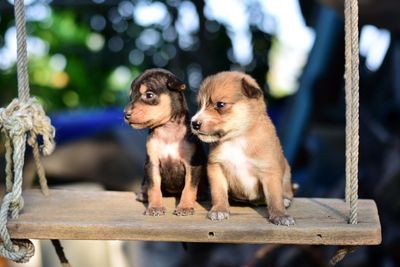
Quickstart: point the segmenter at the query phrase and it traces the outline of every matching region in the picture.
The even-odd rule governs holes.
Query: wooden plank
[[[381,229],[376,204],[371,200],[359,200],[359,222],[356,226],[347,224],[348,208],[341,199],[296,198],[288,211],[296,220],[296,226],[277,226],[270,223],[266,220],[266,207],[231,207],[231,216],[229,220],[218,222],[209,221],[206,217],[206,213],[209,208],[209,203],[197,203],[195,216],[179,217],[172,215],[176,200],[172,198],[164,199],[168,211],[167,215],[159,217],[142,216],[144,209],[143,204],[135,201],[135,194],[128,192],[55,190],[51,190],[51,197],[44,197],[39,190],[28,190],[23,193],[25,206],[18,219],[10,221],[8,225],[12,238],[82,240],[92,239],[97,240],[136,240],[159,241],[211,242],[232,243],[268,243],[301,244],[348,245],[370,245],[381,244]]]

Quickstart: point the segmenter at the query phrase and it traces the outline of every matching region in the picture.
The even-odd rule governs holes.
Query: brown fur
[[[187,105],[182,92],[186,87],[178,78],[168,71],[157,69],[153,69],[145,72],[132,83],[130,94],[130,102],[125,109],[125,121],[135,128],[150,128],[147,143],[147,158],[145,166],[145,177],[141,193],[138,199],[144,201],[148,198],[148,206],[144,214],[157,216],[165,214],[165,209],[162,202],[163,191],[174,194],[181,194],[181,199],[173,214],[180,215],[189,215],[193,214],[199,183],[205,176],[205,158],[200,143],[196,137],[192,135],[189,129],[189,125]]]
[[[228,194],[236,200],[255,201],[265,200],[268,206],[269,218],[273,223],[287,225],[294,224],[293,218],[286,214],[285,206],[289,206],[293,197],[290,168],[284,156],[275,128],[267,114],[262,91],[254,79],[247,74],[234,72],[222,72],[209,77],[203,82],[199,91],[198,98],[200,109],[192,119],[192,131],[203,141],[211,144],[207,170],[211,189],[212,201],[212,207],[208,217],[214,221],[229,218],[229,207]],[[198,130],[193,127],[196,123],[200,125]],[[219,108],[220,102],[224,103],[223,108]]]

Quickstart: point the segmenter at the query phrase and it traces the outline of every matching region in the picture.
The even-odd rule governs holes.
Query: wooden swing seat
[[[179,241],[190,242],[251,243],[309,244],[322,245],[376,245],[381,243],[381,228],[376,205],[373,200],[359,200],[359,223],[355,225],[347,224],[347,218],[349,213],[348,206],[340,199],[304,198],[296,198],[288,211],[296,220],[296,226],[277,226],[268,222],[266,218],[266,208],[262,206],[258,207],[231,206],[231,216],[229,220],[214,222],[207,219],[206,215],[210,203],[197,203],[195,215],[183,217],[172,215],[176,202],[175,198],[164,198],[167,209],[167,215],[159,217],[152,217],[142,215],[145,208],[143,204],[136,201],[134,193],[128,192],[98,191],[52,190],[49,197],[44,196],[40,190],[31,189],[23,192],[25,205],[18,219],[8,221],[8,227],[11,237],[17,239],[107,240]]]

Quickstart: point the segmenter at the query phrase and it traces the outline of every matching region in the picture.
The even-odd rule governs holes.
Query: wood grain
[[[381,243],[381,229],[377,209],[373,200],[359,200],[359,222],[356,226],[347,224],[348,207],[341,199],[296,198],[288,211],[296,220],[296,226],[277,226],[266,221],[266,207],[231,207],[231,216],[229,220],[218,222],[209,221],[206,217],[206,213],[209,207],[209,203],[196,204],[195,216],[179,217],[172,214],[177,201],[173,198],[166,198],[167,215],[159,217],[143,216],[144,204],[135,201],[135,194],[128,192],[57,190],[51,190],[51,195],[47,197],[43,196],[39,190],[28,190],[23,193],[25,206],[18,219],[9,221],[8,226],[12,238],[82,240],[136,240],[159,241],[211,242],[232,243],[268,243],[301,244],[348,245],[375,245]]]

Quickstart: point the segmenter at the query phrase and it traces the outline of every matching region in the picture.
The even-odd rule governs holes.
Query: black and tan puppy
[[[132,82],[130,93],[130,102],[124,110],[126,122],[136,129],[149,128],[147,143],[147,157],[145,165],[145,175],[142,188],[148,199],[148,206],[144,214],[156,216],[163,215],[166,211],[162,199],[162,190],[174,194],[181,194],[181,199],[173,214],[182,216],[193,214],[199,183],[205,176],[206,172],[205,168],[206,158],[202,150],[200,141],[190,131],[190,122],[187,105],[183,93],[187,86],[170,72],[162,69],[151,69],[146,71]]]
[[[209,77],[204,80],[199,91],[198,98],[200,109],[192,119],[192,130],[203,142],[211,143],[207,169],[211,189],[212,207],[207,216],[212,220],[220,220],[229,218],[229,210],[228,193],[234,199],[242,201],[267,201],[270,222],[280,225],[291,225],[295,223],[293,218],[286,213],[285,207],[289,206],[293,197],[290,168],[284,156],[275,128],[267,114],[262,90],[253,78],[243,73],[232,71],[230,72],[222,72]]]

